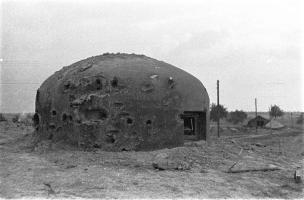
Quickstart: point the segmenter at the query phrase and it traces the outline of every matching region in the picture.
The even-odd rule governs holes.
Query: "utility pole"
[[[255,98],[255,115],[257,121],[257,98]],[[256,133],[258,129],[258,125],[256,120]]]
[[[217,118],[218,116],[217,127],[218,137],[220,137],[220,120],[219,105],[219,80],[217,80]]]
[[[292,112],[290,114],[291,122],[291,126],[293,129],[293,119]]]

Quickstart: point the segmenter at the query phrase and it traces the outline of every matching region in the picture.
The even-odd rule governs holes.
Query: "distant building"
[[[248,121],[248,122],[247,126],[250,127],[264,127],[270,120],[267,119],[259,115],[258,116]]]

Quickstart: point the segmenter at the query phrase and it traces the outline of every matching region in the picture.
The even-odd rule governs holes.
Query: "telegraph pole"
[[[220,137],[220,120],[219,105],[219,80],[217,80],[217,118],[218,116],[217,127],[218,137]]]
[[[255,115],[257,121],[257,98],[255,98]],[[258,126],[257,122],[256,125],[256,131],[257,133]]]
[[[292,112],[290,114],[291,122],[291,126],[293,129],[293,119]]]

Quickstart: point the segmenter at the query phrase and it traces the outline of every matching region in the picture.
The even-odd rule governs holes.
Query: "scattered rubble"
[[[174,155],[167,153],[160,153],[156,155],[153,160],[152,165],[155,169],[164,170],[189,170],[190,168],[190,164],[184,160],[186,159],[184,158],[179,157],[181,156]]]

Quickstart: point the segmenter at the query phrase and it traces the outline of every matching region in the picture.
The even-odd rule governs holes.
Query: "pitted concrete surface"
[[[206,89],[200,81],[185,71],[166,63],[142,55],[128,54],[104,54],[100,56],[91,57],[63,68],[55,73],[45,81],[37,91],[36,100],[36,112],[34,118],[37,134],[40,140],[46,139],[56,141],[63,140],[80,147],[89,148],[98,148],[111,151],[148,150],[180,146],[184,144],[184,122],[181,115],[186,111],[204,112],[206,121],[204,127],[206,131],[204,135],[198,135],[197,139],[208,139],[209,98]]]

